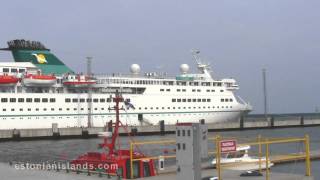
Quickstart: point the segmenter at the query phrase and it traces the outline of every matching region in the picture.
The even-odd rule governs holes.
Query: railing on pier
[[[241,139],[234,137],[224,137],[217,135],[217,136],[208,138],[209,147],[208,156],[212,158],[215,157],[218,162],[216,164],[216,169],[219,179],[222,179],[221,175],[222,170],[231,166],[239,165],[239,163],[232,163],[224,164],[220,163],[221,155],[222,155],[221,151],[220,142],[227,139],[228,140],[233,139],[240,143],[236,146],[250,146],[256,151],[252,153],[250,151],[250,155],[256,153],[258,159],[259,158],[258,164],[260,173],[265,172],[265,176],[267,180],[269,180],[270,176],[270,168],[263,168],[263,166],[268,167],[270,162],[275,164],[288,162],[305,161],[305,176],[311,176],[310,151],[309,136],[300,137],[296,138],[295,137],[289,138],[267,138],[260,135],[256,138],[252,139]],[[144,159],[145,158],[133,158],[133,154],[137,148],[138,145],[140,151],[142,146],[148,146],[148,155],[152,155],[146,159],[151,159],[159,161],[162,160],[168,160],[176,158],[175,152],[176,142],[174,139],[167,139],[169,140],[154,141],[132,142],[130,144],[130,153],[131,159],[130,163],[131,169],[131,177],[133,177],[133,162]],[[291,147],[287,144],[294,144],[295,142],[300,151],[296,152],[287,153],[283,152],[274,153],[279,149],[274,150],[270,151],[273,146],[280,145],[285,145]],[[204,163],[202,167],[213,167],[212,163]],[[258,162],[245,162],[245,164],[256,163]],[[175,171],[174,167],[171,171]],[[265,160],[262,159],[265,157]]]

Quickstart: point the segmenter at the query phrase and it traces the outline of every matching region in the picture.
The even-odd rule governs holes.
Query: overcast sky
[[[131,63],[139,63],[143,71],[166,71],[172,74],[179,73],[179,64],[186,63],[190,65],[192,71],[196,71],[190,52],[191,47],[200,49],[203,57],[212,65],[213,73],[216,78],[234,77],[238,82],[241,89],[236,93],[252,104],[254,108],[253,113],[263,113],[262,76],[262,68],[267,68],[268,97],[270,113],[315,112],[317,105],[320,109],[320,74],[320,0],[314,0],[174,0],[111,0],[101,1],[57,0],[49,2],[41,0],[11,0],[1,3],[0,10],[1,23],[0,30],[0,47],[6,47],[6,41],[21,38],[41,41],[71,68],[77,71],[85,71],[86,66],[85,61],[85,56],[94,56],[93,69],[96,73],[128,72]],[[0,52],[0,61],[12,60],[11,54],[7,52]]]

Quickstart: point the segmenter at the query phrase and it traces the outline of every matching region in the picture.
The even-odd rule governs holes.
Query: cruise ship
[[[198,50],[193,50],[192,55],[196,63],[199,73],[190,73],[188,64],[180,65],[180,74],[174,77],[170,77],[165,73],[142,73],[138,64],[131,64],[130,71],[126,74],[113,73],[109,75],[96,75],[91,73],[83,74],[77,74],[60,60],[47,48],[42,43],[35,41],[13,40],[8,42],[8,47],[0,50],[11,51],[15,62],[0,62],[0,129],[22,129],[51,128],[54,123],[60,128],[65,127],[103,127],[111,120],[115,120],[115,112],[111,110],[114,105],[112,96],[116,92],[120,92],[124,98],[121,114],[122,123],[131,126],[155,125],[162,121],[166,124],[174,124],[178,122],[197,122],[201,120],[207,123],[213,123],[237,120],[243,115],[251,111],[252,107],[238,96],[234,94],[239,88],[235,80],[230,78],[222,79],[214,79],[211,74],[209,65],[202,62]]]

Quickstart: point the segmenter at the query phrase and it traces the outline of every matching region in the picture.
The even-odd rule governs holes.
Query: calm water
[[[39,162],[66,159],[72,159],[88,151],[97,151],[97,144],[101,143],[101,139],[69,139],[67,140],[44,140],[32,141],[10,142],[4,142],[0,143],[0,162],[18,161],[27,162]],[[220,132],[219,134],[223,136],[234,137],[239,137],[239,142],[245,142],[255,138],[260,134],[264,137],[301,137],[305,134],[309,134],[311,139],[311,150],[320,150],[320,137],[319,135],[320,127],[310,127],[306,128],[298,128],[278,129],[258,130],[236,131]],[[302,162],[293,163],[274,166],[271,171],[305,174],[305,164]],[[273,155],[290,152],[298,152],[304,149],[303,144],[293,143],[294,144],[272,145],[270,149],[271,156]],[[160,155],[165,149],[169,154],[173,153],[174,146],[158,147],[160,146],[143,146],[139,148],[146,154]],[[159,136],[137,137],[135,139],[136,141],[170,139],[174,138],[174,135],[169,135],[165,136]],[[312,174],[316,179],[320,179],[320,161],[312,161]],[[128,137],[121,137],[120,142],[124,147],[128,147]],[[253,146],[250,152],[253,155],[257,155],[257,148]],[[209,144],[209,148],[213,148],[213,144]],[[210,136],[214,136],[216,133],[210,133]]]

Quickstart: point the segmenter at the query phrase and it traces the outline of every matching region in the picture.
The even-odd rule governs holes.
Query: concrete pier
[[[104,131],[105,127],[93,127],[89,128],[81,127],[59,128],[59,124],[52,124],[52,128],[40,129],[22,129],[0,130],[0,141],[9,140],[37,139],[46,139],[69,138],[81,138],[96,137],[98,133]],[[257,129],[280,128],[303,127],[320,126],[320,119],[307,119],[303,117],[292,117],[291,119],[269,118],[268,121],[259,119],[255,120],[246,120],[235,122],[228,122],[220,123],[208,124],[208,130],[212,132],[215,131],[242,130]],[[173,134],[175,131],[175,125],[167,125],[163,126],[159,125],[152,125],[154,126],[147,125],[149,126],[128,127],[126,132],[123,128],[120,128],[120,135],[127,135],[128,132],[134,133],[136,135],[154,135]]]

